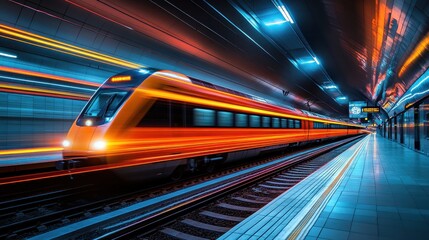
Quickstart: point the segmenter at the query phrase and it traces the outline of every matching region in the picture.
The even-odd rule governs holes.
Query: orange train
[[[63,144],[63,154],[64,160],[58,163],[58,168],[66,169],[79,164],[83,166],[103,163],[119,167],[140,165],[147,177],[165,175],[180,175],[183,171],[210,168],[217,164],[255,156],[264,151],[330,138],[361,134],[367,132],[363,126],[343,122],[296,109],[279,107],[265,102],[258,98],[169,71],[149,69],[138,69],[124,72],[107,79],[91,98],[73,124]]]

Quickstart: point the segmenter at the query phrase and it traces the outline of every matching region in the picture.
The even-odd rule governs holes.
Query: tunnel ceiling
[[[339,117],[348,117],[348,100],[368,101],[369,105],[382,105],[387,111],[422,73],[427,70],[428,29],[429,3],[423,0],[411,1],[336,1],[328,0],[306,1],[267,0],[251,1],[151,1],[108,0],[90,1],[77,0],[55,1],[35,1],[11,0],[3,3],[2,23],[7,25],[134,62],[146,66],[170,69],[211,82],[265,98],[269,101]],[[110,69],[105,63],[96,66],[87,59],[81,60],[72,57],[62,57],[55,53],[54,57],[71,64],[84,66],[92,69],[103,78],[120,69],[116,66]],[[47,57],[51,54],[26,44],[16,44],[8,38],[1,38],[2,49],[10,48],[29,56],[38,55]],[[292,17],[288,23],[280,10],[283,5]],[[71,68],[43,60],[36,60],[64,69]],[[29,23],[21,20],[23,15],[28,15]],[[83,31],[88,32],[87,37],[81,38]],[[101,35],[104,40],[96,42]]]

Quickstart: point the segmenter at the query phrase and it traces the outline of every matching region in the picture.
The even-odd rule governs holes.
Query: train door
[[[404,144],[410,148],[414,148],[414,108],[409,108],[404,114]]]
[[[419,108],[420,126],[419,124],[420,137],[421,151],[426,152],[424,153],[429,154],[429,99],[426,99],[425,101],[420,104]]]
[[[383,125],[383,137],[387,138],[386,137],[387,135],[386,134],[386,130],[387,120]]]
[[[404,121],[404,113],[402,113],[398,115],[399,119],[399,142],[402,144],[404,144],[404,127],[403,129]]]
[[[390,119],[386,121],[386,136],[385,137],[389,139],[390,139],[390,133],[391,135],[390,130]]]
[[[419,105],[418,105],[413,108],[414,110],[414,147],[416,150],[420,150],[420,133],[419,129],[420,123],[419,125],[420,120],[419,113]]]
[[[398,140],[397,137],[398,134],[397,133],[398,128],[397,127],[397,120],[398,116],[395,116],[393,119],[393,138],[396,142]]]

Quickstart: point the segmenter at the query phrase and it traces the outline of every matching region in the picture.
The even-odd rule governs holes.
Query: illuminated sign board
[[[380,107],[362,107],[362,112],[371,113],[379,113],[380,111]]]
[[[362,111],[362,108],[367,106],[367,103],[364,101],[350,101],[349,104],[349,118],[365,118],[367,117],[367,113]]]
[[[131,80],[131,76],[115,76],[111,78],[111,81],[114,82],[118,82],[129,81]]]

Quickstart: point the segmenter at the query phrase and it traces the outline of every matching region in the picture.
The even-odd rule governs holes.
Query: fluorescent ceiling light
[[[307,61],[299,61],[299,64],[306,64],[315,63],[315,61],[313,60],[309,60]]]
[[[340,97],[335,98],[338,100],[344,100],[348,99],[344,96]]]
[[[292,24],[294,23],[293,19],[292,19],[290,14],[289,13],[286,9],[284,5],[279,5],[281,6],[277,6],[278,9],[285,19],[287,21],[291,23]]]
[[[326,89],[335,89],[338,87],[334,85],[327,85],[323,87]]]
[[[0,51],[0,56],[2,56],[12,58],[17,58],[17,56],[15,55],[5,53],[1,52]]]
[[[319,65],[320,65],[320,63],[316,57],[313,57],[314,61]]]
[[[276,21],[265,23],[266,26],[280,25],[289,21],[284,20],[278,20]]]

